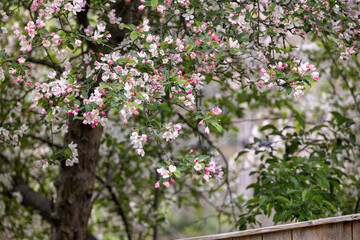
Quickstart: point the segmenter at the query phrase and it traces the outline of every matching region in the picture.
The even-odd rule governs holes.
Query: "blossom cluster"
[[[68,146],[71,151],[71,155],[66,159],[65,164],[67,166],[73,166],[74,164],[79,162],[78,158],[78,154],[77,145],[76,143],[71,142]]]
[[[179,123],[173,125],[171,122],[165,125],[165,127],[166,131],[162,134],[162,138],[163,138],[167,141],[169,141],[171,139],[176,139],[179,135],[179,131],[181,128],[181,124]]]
[[[295,98],[302,94],[303,84],[297,82],[298,78],[309,80],[304,77],[309,76],[314,80],[319,80],[319,73],[315,71],[316,69],[314,65],[307,62],[303,63],[299,63],[299,66],[292,67],[288,64],[281,61],[273,65],[269,64],[270,68],[269,70],[262,68],[259,72],[261,75],[259,82],[258,80],[258,85],[266,84],[267,88],[273,88],[277,82],[279,86],[280,85],[286,85],[295,86],[294,93]],[[279,79],[275,70],[281,71],[283,72],[282,79]]]
[[[9,131],[9,130],[3,127],[0,127],[0,142],[6,145],[9,143],[13,145],[18,145],[20,140],[28,131],[28,127],[26,124],[22,124],[20,128],[13,131]]]
[[[194,164],[193,168],[196,172],[196,174],[200,175],[206,181],[208,181],[213,177],[219,180],[220,179],[222,178],[223,172],[221,169],[221,167],[216,165],[216,160],[218,160],[218,158],[214,157],[216,158],[212,158],[208,163],[204,163],[204,160],[206,159],[196,158],[194,160]],[[196,179],[195,177],[194,180]]]
[[[69,2],[64,5],[64,9],[71,12],[75,15],[79,12],[83,11],[84,6],[85,8],[86,2],[87,1],[79,0],[75,0],[71,3]]]
[[[44,170],[49,167],[49,163],[47,158],[43,158],[45,159],[37,160],[35,163],[35,168],[38,168]]]
[[[186,163],[180,163],[179,166],[181,167],[177,167],[173,164],[166,166],[160,164],[161,167],[157,168],[157,172],[160,176],[160,180],[155,183],[154,187],[158,189],[162,183],[165,187],[169,187],[171,183],[175,182],[174,177],[180,177],[182,171],[189,170],[195,174],[194,181],[197,180],[198,176],[206,182],[210,181],[212,178],[218,180],[222,179],[223,174],[224,174],[220,165],[215,162],[221,161],[220,160],[219,156],[211,157],[207,155],[202,155],[197,157],[193,154],[195,150],[191,150],[185,157],[186,159]]]
[[[160,175],[163,180],[162,184],[166,187],[169,187],[170,185],[170,183],[174,183],[174,179],[170,177],[175,174],[177,170],[176,166],[172,165],[169,165],[168,169],[163,168],[165,167],[159,168],[157,169],[157,173]],[[160,187],[160,183],[159,181],[154,184],[155,188],[159,188]]]
[[[76,81],[72,83],[69,80],[68,71],[64,71],[61,75],[59,79],[56,78],[56,72],[53,71],[48,74],[49,81],[41,83],[39,82],[36,83],[36,91],[32,100],[33,102],[30,107],[31,110],[36,110],[42,105],[50,105],[52,109],[52,115],[63,112],[77,116],[79,112],[79,105],[75,104],[71,109],[69,96],[78,96],[81,84],[76,84]],[[40,113],[44,115],[48,114],[45,108],[40,109]],[[65,108],[61,108],[58,104],[60,102],[64,103]]]
[[[218,115],[223,111],[218,107],[209,107],[212,111],[204,111],[199,100],[202,96],[205,84],[212,82],[234,81],[241,82],[244,88],[253,84],[260,89],[264,86],[270,89],[276,86],[284,88],[296,98],[303,94],[305,84],[310,84],[312,80],[319,80],[319,75],[313,64],[300,62],[294,57],[283,57],[287,55],[295,55],[291,45],[286,41],[288,36],[299,36],[304,38],[307,32],[313,31],[320,34],[331,31],[338,36],[340,58],[345,60],[358,51],[356,47],[358,34],[357,25],[358,19],[354,18],[347,25],[334,21],[327,25],[317,24],[327,19],[325,9],[329,10],[331,6],[324,0],[315,5],[309,1],[292,2],[290,7],[265,0],[255,4],[250,1],[223,3],[201,0],[187,1],[183,0],[167,1],[140,1],[139,12],[151,6],[160,17],[159,26],[154,29],[153,21],[143,17],[138,26],[122,23],[115,10],[111,8],[112,2],[97,10],[98,18],[77,32],[70,20],[55,26],[51,20],[61,14],[70,18],[84,10],[87,1],[77,0],[69,2],[59,0],[51,1],[37,0],[32,2],[31,11],[36,11],[36,19],[32,19],[25,24],[14,27],[14,36],[18,37],[20,51],[28,54],[16,58],[17,64],[6,70],[0,69],[0,80],[4,80],[7,73],[17,78],[17,83],[27,79],[25,72],[34,73],[26,58],[41,47],[44,55],[52,61],[51,65],[57,65],[45,81],[37,81],[30,109],[37,109],[43,115],[48,114],[48,119],[57,114],[62,118],[70,115],[93,127],[106,125],[108,119],[106,115],[113,109],[121,116],[123,124],[131,124],[140,118],[148,118],[147,114],[172,110],[173,106],[179,106],[195,118],[205,134],[210,134],[211,126],[222,132]],[[178,138],[181,123],[174,124],[164,121],[159,124],[150,126],[151,130],[167,141]],[[144,156],[145,152],[143,145],[147,140],[147,135],[133,132],[130,138],[137,154]],[[117,27],[127,34],[118,44],[112,42],[111,27]],[[94,46],[101,46],[96,51],[90,48],[85,52],[82,46],[89,42]],[[356,15],[356,6],[349,3],[345,6]],[[253,76],[256,71],[260,73],[259,79]],[[2,10],[0,13],[5,19],[6,13]],[[173,27],[181,21],[179,28]],[[257,21],[256,29],[251,25]],[[210,168],[202,165],[202,169]]]
[[[147,142],[147,135],[143,134],[140,136],[138,132],[133,132],[130,138],[131,142],[131,143],[136,150],[136,153],[141,156],[143,157],[145,154],[145,152],[143,148],[143,143]]]

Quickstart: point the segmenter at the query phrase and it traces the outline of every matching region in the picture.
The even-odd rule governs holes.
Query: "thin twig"
[[[119,160],[115,167],[113,169],[107,177],[106,181],[103,182],[103,184],[100,189],[95,196],[92,201],[92,206],[95,202],[100,196],[103,190],[107,187],[114,176],[114,175],[119,167],[121,163],[121,160]],[[132,148],[133,147],[128,147],[127,149],[122,156],[126,156],[128,153]]]
[[[179,113],[176,114],[188,125],[188,126],[199,134],[207,141],[209,145],[217,151],[221,156],[222,157],[225,164],[225,183],[227,186],[227,190],[230,198],[230,202],[232,210],[232,214],[234,219],[234,221],[236,221],[236,217],[235,210],[232,197],[232,190],[230,189],[229,174],[229,164],[227,159],[225,155],[220,149],[220,148],[215,145],[214,144],[207,136],[189,123],[186,118]]]
[[[96,177],[102,184],[103,182],[103,186],[107,186],[106,187],[109,192],[111,196],[112,201],[113,200],[117,207],[118,212],[121,217],[124,224],[126,233],[128,238],[128,240],[131,240],[132,238],[130,226],[127,219],[125,212],[121,204],[113,190],[111,186],[107,185],[107,184],[100,176],[96,175]]]

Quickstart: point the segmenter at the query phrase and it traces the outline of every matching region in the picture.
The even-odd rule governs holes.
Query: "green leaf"
[[[300,114],[296,114],[295,117],[295,118],[304,129],[305,126],[305,121],[301,115]]]
[[[257,197],[253,198],[247,201],[247,205],[258,202],[260,200],[258,199],[260,198]]]
[[[282,196],[276,196],[275,199],[279,201],[281,201],[287,204],[287,205],[291,205],[291,202],[286,198]]]
[[[273,2],[269,8],[270,11],[273,11],[274,10],[276,6],[276,2]]]
[[[345,122],[349,120],[351,120],[341,115],[340,113],[334,111],[330,113],[333,115],[337,122],[340,127],[344,122]]]
[[[128,25],[124,24],[122,26],[127,29],[131,30],[131,29]]]
[[[87,99],[88,97],[88,95],[86,91],[84,90],[82,90],[81,93],[82,96]]]
[[[134,106],[139,109],[143,110],[143,106],[140,104],[133,102],[129,102],[129,104]]]
[[[241,156],[249,152],[246,150],[242,151],[240,151],[234,159],[234,161],[238,160]]]
[[[209,123],[216,128],[219,132],[223,132],[223,130],[222,126],[215,121],[216,120],[211,119],[210,121],[209,119]]]
[[[89,105],[85,105],[85,108],[87,112],[91,112],[92,110],[91,106]]]
[[[158,106],[160,107],[160,108],[168,112],[172,112],[171,108],[165,104],[162,104]]]
[[[136,26],[133,24],[129,24],[130,29],[134,31],[136,31]]]
[[[195,116],[195,118],[196,120],[201,119],[205,118],[204,117],[203,115],[199,114]]]
[[[157,7],[158,4],[158,0],[151,0],[151,7],[155,7],[153,8]]]
[[[303,10],[305,9],[300,8],[296,11],[299,15],[300,14],[305,11]]]
[[[76,119],[80,120],[84,120],[86,118],[81,116],[80,116],[76,116],[72,119],[76,120]]]
[[[306,188],[302,193],[302,201],[306,201],[307,199],[308,191]]]
[[[309,130],[310,133],[317,131],[324,127],[328,127],[325,125],[318,125]]]
[[[1,50],[0,53],[0,58],[4,58],[5,54],[5,50]]]
[[[269,198],[268,196],[262,196],[259,201],[259,206],[261,206],[265,204]]]
[[[213,74],[210,74],[206,75],[205,81],[207,82],[205,83],[209,83],[213,78]]]
[[[49,111],[47,115],[47,120],[50,122],[53,116],[52,111],[49,110]]]
[[[356,136],[352,133],[350,133],[349,136],[350,140],[354,143],[356,143]]]
[[[326,200],[323,200],[323,201],[327,207],[328,205],[329,209],[330,207],[333,212],[337,212],[338,210],[337,209],[333,204]]]
[[[73,45],[69,43],[69,44],[66,45],[72,50],[74,50],[74,46]]]
[[[174,172],[174,175],[177,177],[181,177],[181,172],[177,170],[178,171]]]
[[[139,34],[140,33],[136,31],[132,31],[130,35],[130,39],[133,41],[135,41],[137,38]]]
[[[43,35],[47,34],[50,35],[50,33],[44,28],[42,28],[37,31],[37,32],[41,34],[45,34]]]
[[[268,124],[260,128],[260,131],[263,131],[268,129],[272,129],[276,131],[277,131],[277,129],[274,125],[270,124]]]
[[[290,95],[292,91],[292,88],[290,87],[286,87],[286,91],[288,95]]]
[[[202,155],[198,157],[198,161],[201,162],[210,157],[211,156],[204,155]]]
[[[65,150],[65,154],[68,156],[72,157],[73,155],[73,154],[70,148],[68,146]]]
[[[161,162],[158,162],[154,165],[158,168],[162,168],[160,167],[167,168],[167,165]]]
[[[193,45],[189,45],[186,50],[186,52],[191,52],[191,50],[192,50],[194,46]]]

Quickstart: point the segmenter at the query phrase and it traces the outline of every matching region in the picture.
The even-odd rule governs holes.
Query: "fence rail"
[[[360,240],[360,214],[353,214],[344,216],[321,219],[303,222],[280,225],[242,231],[203,236],[183,239],[181,240]]]

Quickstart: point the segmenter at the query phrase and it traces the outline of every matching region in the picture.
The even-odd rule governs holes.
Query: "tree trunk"
[[[79,163],[69,167],[65,166],[65,161],[62,162],[59,168],[59,177],[55,183],[57,190],[56,200],[53,208],[52,219],[53,218],[51,240],[82,240],[86,238],[87,226],[91,211],[91,199],[93,192],[100,143],[103,129],[98,127],[92,128],[88,125],[82,124],[81,121],[70,118],[69,129],[64,141],[66,146],[72,141],[77,144],[79,155]]]
[[[55,203],[53,207],[52,217],[52,227],[51,240],[84,240],[86,237],[88,220],[90,216],[93,190],[94,186],[99,149],[103,128],[92,128],[88,125],[82,124],[82,121],[70,119],[69,129],[65,139],[65,146],[72,142],[76,143],[78,147],[79,157],[79,163],[69,167],[65,166],[65,161],[60,164],[59,171],[59,176],[55,184],[57,191]],[[143,13],[136,10],[140,0],[135,0],[131,4],[127,4],[123,1],[119,1],[113,5],[117,13],[120,13],[124,23],[132,23],[137,24],[140,20]],[[113,36],[108,44],[115,46],[123,40],[125,32],[111,26],[107,26]],[[87,16],[88,11],[90,8],[90,0],[87,0],[85,10],[78,13],[77,18],[78,24],[84,28],[88,26],[89,22]],[[87,41],[88,48],[96,52],[106,52],[111,49],[101,49],[101,45],[97,45],[90,41]],[[88,239],[93,238],[88,232]],[[97,79],[101,82],[101,76]]]

